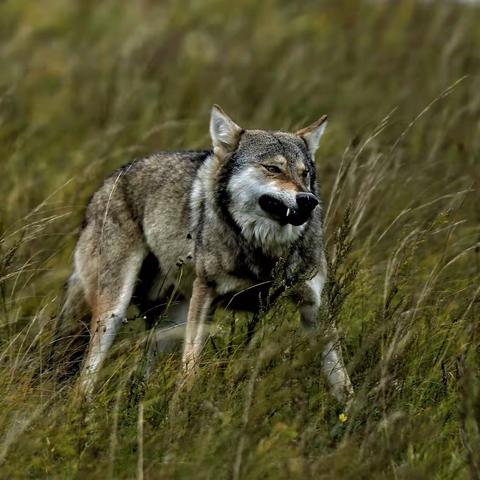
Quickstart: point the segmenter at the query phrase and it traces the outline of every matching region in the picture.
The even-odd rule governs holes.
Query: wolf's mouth
[[[269,217],[283,225],[290,224],[295,226],[299,226],[307,222],[310,218],[312,212],[319,202],[317,198],[312,194],[303,193],[297,195],[297,207],[294,208],[286,206],[281,200],[272,195],[266,194],[259,197],[259,204],[263,211],[267,213]]]

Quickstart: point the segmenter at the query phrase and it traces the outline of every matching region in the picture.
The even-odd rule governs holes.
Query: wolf
[[[61,318],[69,317],[82,304],[90,316],[89,344],[80,375],[80,388],[85,397],[90,398],[100,368],[131,303],[136,303],[143,312],[155,312],[155,305],[165,304],[175,290],[175,303],[169,308],[168,315],[178,323],[186,323],[182,360],[186,376],[195,371],[208,331],[207,326],[218,304],[234,309],[256,311],[272,290],[275,275],[280,271],[284,287],[291,292],[299,306],[302,326],[308,330],[323,327],[326,337],[322,368],[334,396],[342,403],[348,402],[354,392],[344,364],[334,325],[320,325],[318,318],[322,290],[327,277],[327,266],[323,244],[322,217],[316,174],[315,155],[327,123],[325,115],[311,125],[294,133],[240,128],[219,106],[213,105],[209,128],[213,149],[205,151],[161,152],[125,165],[108,178],[90,200],[74,254],[74,268],[69,280]]]

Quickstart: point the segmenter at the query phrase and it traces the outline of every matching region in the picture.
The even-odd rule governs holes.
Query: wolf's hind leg
[[[336,326],[333,324],[326,326],[325,335],[328,340],[326,345],[322,353],[322,372],[326,377],[329,384],[331,392],[341,404],[347,404],[354,393],[351,382],[343,361],[340,344],[337,333]],[[324,275],[320,273],[312,279],[306,282],[303,288],[302,295],[302,302],[300,307],[301,321],[304,328],[308,329],[325,327],[322,325],[318,325],[318,315],[324,281]]]
[[[124,319],[132,296],[135,283],[145,254],[143,246],[139,247],[135,250],[125,253],[125,257],[109,267],[108,282],[97,278],[96,283],[90,284],[86,290],[92,309],[92,317],[90,329],[90,342],[87,355],[85,359],[80,379],[80,389],[84,397],[90,397],[94,387],[98,371],[102,364],[113,341],[119,327]]]
[[[215,293],[214,288],[206,284],[205,281],[197,277],[194,282],[193,286],[192,295],[189,306],[184,347],[182,359],[184,369],[187,374],[192,372],[196,365],[207,334],[207,328],[206,324],[213,312],[213,304],[215,297]]]

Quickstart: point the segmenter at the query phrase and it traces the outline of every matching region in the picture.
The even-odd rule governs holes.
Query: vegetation
[[[183,5],[176,1],[6,1],[0,3],[0,158],[2,202],[0,208],[0,470],[2,478],[161,478],[474,479],[480,476],[480,287],[480,121],[480,9],[447,2],[362,2],[353,0],[289,2],[277,0],[231,2],[208,0]],[[87,199],[107,174],[133,158],[157,150],[208,148],[208,117],[211,104],[220,103],[242,126],[288,130],[300,128],[327,112],[331,120],[317,160],[323,197],[330,275],[322,318],[335,317],[343,336],[344,354],[357,394],[347,415],[328,393],[320,371],[322,334],[307,338],[299,328],[296,308],[282,300],[259,319],[252,336],[248,317],[217,311],[214,336],[207,346],[198,379],[188,391],[178,391],[179,355],[162,357],[147,383],[137,373],[145,352],[145,333],[140,318],[125,325],[103,374],[96,397],[88,411],[78,400],[73,382],[59,382],[44,368],[63,286],[71,267],[71,254]]]

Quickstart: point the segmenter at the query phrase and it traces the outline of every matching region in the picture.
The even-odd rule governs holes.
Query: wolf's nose
[[[300,193],[296,195],[297,206],[300,212],[310,212],[320,203],[316,196],[310,193]]]

